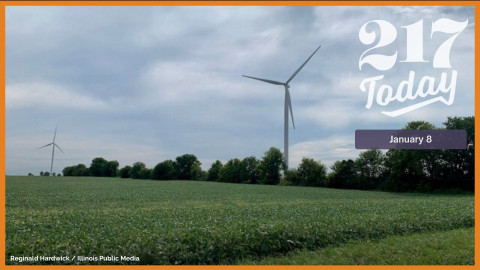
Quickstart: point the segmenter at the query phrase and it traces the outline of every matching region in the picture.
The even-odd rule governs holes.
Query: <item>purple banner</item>
[[[467,135],[465,130],[355,130],[355,148],[358,149],[467,149]]]

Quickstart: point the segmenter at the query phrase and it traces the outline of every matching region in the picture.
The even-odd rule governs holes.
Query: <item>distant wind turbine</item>
[[[52,176],[53,167],[54,155],[55,151],[55,147],[56,147],[63,153],[64,153],[62,149],[55,143],[55,139],[57,130],[57,127],[56,127],[53,139],[54,140],[50,143],[41,147],[37,148],[37,150],[40,149],[44,148],[48,146],[52,145],[52,152],[51,163],[50,176]]]
[[[285,95],[284,118],[284,152],[285,158],[286,168],[288,168],[288,159],[289,155],[288,148],[288,116],[289,110],[292,120],[293,128],[295,129],[293,114],[290,95],[289,90],[290,86],[289,85],[290,81],[294,78],[307,63],[320,48],[321,44],[308,58],[288,79],[285,83],[282,82],[254,77],[243,75],[241,76],[248,78],[257,80],[276,85],[283,85],[285,89]]]

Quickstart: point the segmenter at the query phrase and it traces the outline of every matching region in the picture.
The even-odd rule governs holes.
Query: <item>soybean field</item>
[[[393,237],[410,237],[417,234],[442,233],[454,233],[474,226],[474,195],[460,195],[408,194],[306,187],[253,185],[192,181],[162,181],[85,177],[22,177],[6,176],[6,264],[113,264],[105,261],[33,262],[18,262],[8,260],[12,256],[136,256],[140,261],[112,263],[155,264],[235,264],[260,262],[264,259],[300,252],[337,248],[351,244],[359,245]],[[472,249],[472,257],[469,261],[473,262],[473,246],[469,245],[467,249]],[[316,256],[315,264],[321,264]]]

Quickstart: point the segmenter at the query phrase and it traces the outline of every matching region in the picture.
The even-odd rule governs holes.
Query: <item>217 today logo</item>
[[[447,105],[453,104],[457,79],[457,71],[452,68],[450,62],[450,51],[455,40],[458,36],[468,25],[468,20],[461,22],[443,18],[432,22],[430,38],[437,32],[451,34],[436,50],[432,60],[432,68],[445,68],[450,69],[450,73],[442,72],[436,88],[435,87],[436,77],[424,76],[418,81],[417,89],[414,93],[415,71],[410,71],[407,80],[402,80],[398,85],[395,93],[393,87],[387,84],[380,84],[385,75],[380,75],[364,79],[360,84],[360,90],[368,93],[366,108],[370,109],[374,101],[381,106],[386,106],[394,101],[402,103],[408,100],[421,100],[417,103],[394,111],[381,111],[388,116],[395,117],[439,101]],[[359,30],[359,39],[364,44],[373,46],[363,52],[359,60],[359,69],[362,70],[362,66],[368,64],[380,71],[386,71],[392,69],[397,62],[397,51],[390,55],[372,53],[373,50],[378,49],[393,43],[397,37],[397,29],[390,22],[383,20],[373,20],[364,24]],[[400,27],[406,29],[406,58],[398,62],[404,63],[420,63],[431,62],[424,59],[423,29],[424,24],[423,19],[415,23]],[[379,37],[375,45],[374,43],[377,38],[375,32],[366,30],[368,24],[376,24],[379,28]],[[449,99],[440,96],[443,92]]]

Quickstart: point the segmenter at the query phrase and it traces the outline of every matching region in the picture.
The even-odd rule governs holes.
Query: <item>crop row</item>
[[[122,184],[97,179],[97,183],[91,182],[76,185],[67,183],[57,184],[57,189],[35,188],[36,194],[30,193],[28,185],[7,184],[6,239],[6,255],[24,256],[39,255],[51,256],[72,255],[88,256],[113,255],[139,256],[141,264],[230,264],[246,258],[259,258],[269,255],[283,253],[298,249],[313,249],[341,244],[351,240],[378,239],[390,235],[403,235],[419,232],[448,230],[456,228],[470,227],[474,225],[474,196],[447,196],[401,195],[378,192],[348,191],[314,188],[253,186],[217,183],[185,182],[160,182],[145,181],[135,188],[136,180],[123,180]]]

